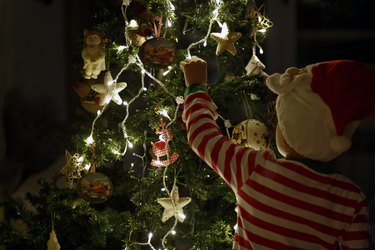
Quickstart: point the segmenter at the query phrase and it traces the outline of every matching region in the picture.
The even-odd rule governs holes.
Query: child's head
[[[375,75],[370,71],[357,62],[348,60],[338,60],[308,65],[304,69],[288,68],[284,74],[275,73],[267,78],[267,86],[278,95],[276,103],[276,110],[279,129],[287,144],[300,155],[307,158],[320,161],[330,161],[349,149],[351,145],[351,138],[360,121],[370,114],[375,108]]]

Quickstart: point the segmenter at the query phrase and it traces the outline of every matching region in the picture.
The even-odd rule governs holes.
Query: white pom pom
[[[330,145],[331,149],[335,152],[340,153],[342,153],[348,150],[351,146],[351,142],[350,138],[349,138],[345,136],[333,136],[335,137],[331,138]]]

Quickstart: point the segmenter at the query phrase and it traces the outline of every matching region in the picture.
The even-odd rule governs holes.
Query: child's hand
[[[207,81],[207,62],[202,59],[195,56],[194,55],[191,59],[187,59],[183,61],[180,62],[180,68],[183,72],[184,74],[186,88],[192,84],[205,84]]]

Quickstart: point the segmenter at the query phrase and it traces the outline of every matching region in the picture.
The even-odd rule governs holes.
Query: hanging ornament
[[[122,2],[124,3],[121,3],[125,6],[129,6],[130,5],[130,1],[132,0],[123,0]]]
[[[161,141],[159,141],[157,142],[152,143],[152,152],[154,156],[155,154],[156,159],[152,159],[151,164],[152,166],[159,167],[164,167],[168,166],[172,164],[177,160],[179,156],[177,152],[172,153],[171,155],[171,149],[167,142]]]
[[[164,38],[161,38],[160,36],[162,24],[162,17],[154,17],[154,37],[144,42],[140,48],[140,58],[143,63],[148,66],[155,68],[164,68],[171,64],[171,63],[175,61],[176,49],[174,43]]]
[[[135,30],[129,30],[128,32],[128,36],[132,43],[132,45],[137,46],[135,47],[140,47],[145,43],[146,39],[146,37],[144,37],[141,35]]]
[[[159,134],[159,141],[152,143],[152,154],[153,154],[155,158],[151,160],[151,165],[157,167],[166,167],[172,164],[177,160],[179,156],[177,152],[175,152],[171,153],[171,149],[168,143],[172,140],[173,136],[171,131],[169,128],[165,128],[166,125],[164,121],[160,121],[162,122],[157,126],[156,130],[156,134]]]
[[[140,26],[138,23],[135,19],[132,19],[127,25],[127,30],[126,28],[127,34],[127,36],[130,40],[132,45],[136,46],[137,47],[141,47],[143,43],[147,40],[147,38],[151,33],[152,35],[151,29],[148,29],[148,25],[144,23],[143,22]]]
[[[113,190],[112,182],[106,175],[93,171],[86,175],[81,178],[78,184],[78,191],[81,198],[89,202],[94,203],[99,203],[103,202],[107,200],[111,197]]]
[[[257,120],[253,119],[249,119],[242,122],[235,126],[232,133],[232,141],[234,144],[252,148],[256,150],[263,150],[267,149],[270,143],[270,135],[267,127],[261,122]]]
[[[69,151],[66,151],[66,162],[65,164],[60,171],[60,173],[64,175],[66,178],[69,186],[72,188],[75,181],[82,177],[82,174],[87,172],[87,171],[83,163],[83,157],[79,156],[77,153],[73,155],[70,154]]]
[[[99,105],[100,96],[96,92],[92,90],[91,86],[99,83],[97,81],[96,79],[85,79],[85,80],[74,85],[73,88],[76,93],[80,99],[81,106],[88,112],[96,114],[98,110],[100,110],[103,106]]]
[[[54,223],[52,220],[52,228],[50,233],[50,237],[47,243],[47,250],[60,250],[60,247],[57,237],[54,227]]]
[[[213,39],[218,43],[216,51],[216,55],[219,55],[226,51],[230,52],[233,56],[237,54],[237,51],[234,44],[242,35],[240,32],[235,32],[229,33],[227,23],[223,23],[221,33],[211,33],[210,36]]]
[[[164,211],[162,217],[162,222],[165,222],[169,219],[174,216],[178,221],[182,223],[186,217],[183,211],[183,207],[190,203],[191,199],[190,197],[180,197],[179,194],[178,188],[175,183],[174,183],[172,188],[170,197],[166,198],[158,198],[157,201],[162,207],[163,205]]]
[[[81,54],[84,61],[83,72],[84,70],[83,76],[87,79],[93,78],[96,79],[100,73],[102,71],[106,69],[105,60],[105,40],[102,34],[94,31],[90,31],[84,30],[84,46]]]
[[[248,76],[253,75],[258,75],[256,74],[262,75],[267,74],[262,71],[265,69],[265,66],[259,59],[254,52],[246,67],[245,68],[247,77]]]
[[[116,83],[113,79],[111,75],[110,71],[107,71],[104,78],[104,84],[95,84],[90,87],[96,92],[99,93],[100,100],[99,101],[99,106],[103,106],[107,104],[111,101],[115,102],[118,106],[122,104],[122,100],[119,94],[127,85],[127,83],[125,82]]]

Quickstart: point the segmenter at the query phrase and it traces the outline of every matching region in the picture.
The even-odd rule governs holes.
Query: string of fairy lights
[[[93,86],[93,89],[100,94],[103,107],[97,111],[96,116],[92,123],[89,135],[84,141],[87,146],[92,148],[94,154],[95,141],[94,136],[96,123],[107,109],[108,105],[112,102],[121,105],[125,108],[125,114],[119,126],[121,129],[125,143],[124,148],[115,148],[111,151],[118,156],[123,156],[127,153],[128,149],[133,147],[126,125],[130,114],[130,107],[147,89],[145,86],[145,78],[148,77],[157,84],[169,95],[175,99],[176,105],[172,116],[169,115],[167,110],[162,108],[156,112],[166,118],[168,122],[163,129],[167,130],[174,122],[175,124],[178,114],[179,107],[183,104],[184,100],[182,96],[176,96],[168,90],[162,80],[153,73],[147,70],[139,56],[135,55],[129,55],[127,62],[113,79],[110,70],[107,70],[102,86]],[[169,209],[172,214],[170,217],[174,218],[174,222],[170,229],[165,234],[161,241],[162,248],[167,250],[166,245],[167,237],[176,234],[176,229],[178,222],[182,222],[186,216],[182,211],[182,207],[191,201],[189,197],[179,197],[176,181],[178,173],[173,177],[174,183],[171,191],[168,187],[166,182],[168,165],[164,167],[163,178],[163,188],[160,190],[168,196],[157,200],[165,209]],[[206,46],[208,39],[212,33],[212,29],[215,22],[222,29],[220,35],[226,36],[229,32],[227,25],[220,21],[219,14],[223,4],[221,0],[211,0],[212,10],[212,15],[204,37],[195,42],[191,43],[186,50],[186,59],[192,58],[191,50],[200,45]],[[134,65],[139,68],[141,84],[136,94],[129,100],[122,100],[118,93],[127,87],[125,82],[118,82],[119,77],[130,68],[129,67]],[[127,10],[131,0],[123,0],[121,7],[124,23],[124,29],[125,45],[120,45],[116,48],[119,54],[128,49],[132,46],[132,41],[128,35],[130,30],[138,25],[136,20],[128,20]],[[262,47],[258,44],[257,37],[257,33],[265,33],[273,24],[258,11],[255,11],[258,19],[258,23],[253,31],[254,46],[252,52],[256,59],[256,48],[258,48],[260,53],[263,53]],[[80,172],[83,168],[86,172],[95,167],[95,164],[77,153],[72,156],[67,154],[67,158],[71,161],[68,165],[76,167],[76,170],[66,170],[67,173],[73,173]],[[171,0],[166,0],[167,9],[164,27],[168,28],[172,27],[175,16],[175,8]],[[123,248],[127,250],[133,245],[148,246],[152,249],[156,250],[152,243],[152,239],[154,234],[150,231],[147,242],[136,242]],[[141,159],[144,168],[149,164],[145,161],[146,155],[146,145],[143,144],[144,151],[142,155],[133,153],[133,156]],[[231,126],[230,122],[219,115],[220,118],[223,119],[229,136],[228,128]],[[163,77],[176,68],[169,67],[163,71]],[[168,133],[166,133],[165,143],[164,147],[169,147],[168,142]],[[166,158],[170,157],[168,149]],[[187,31],[184,28],[183,35]],[[135,164],[131,162],[131,167]]]

